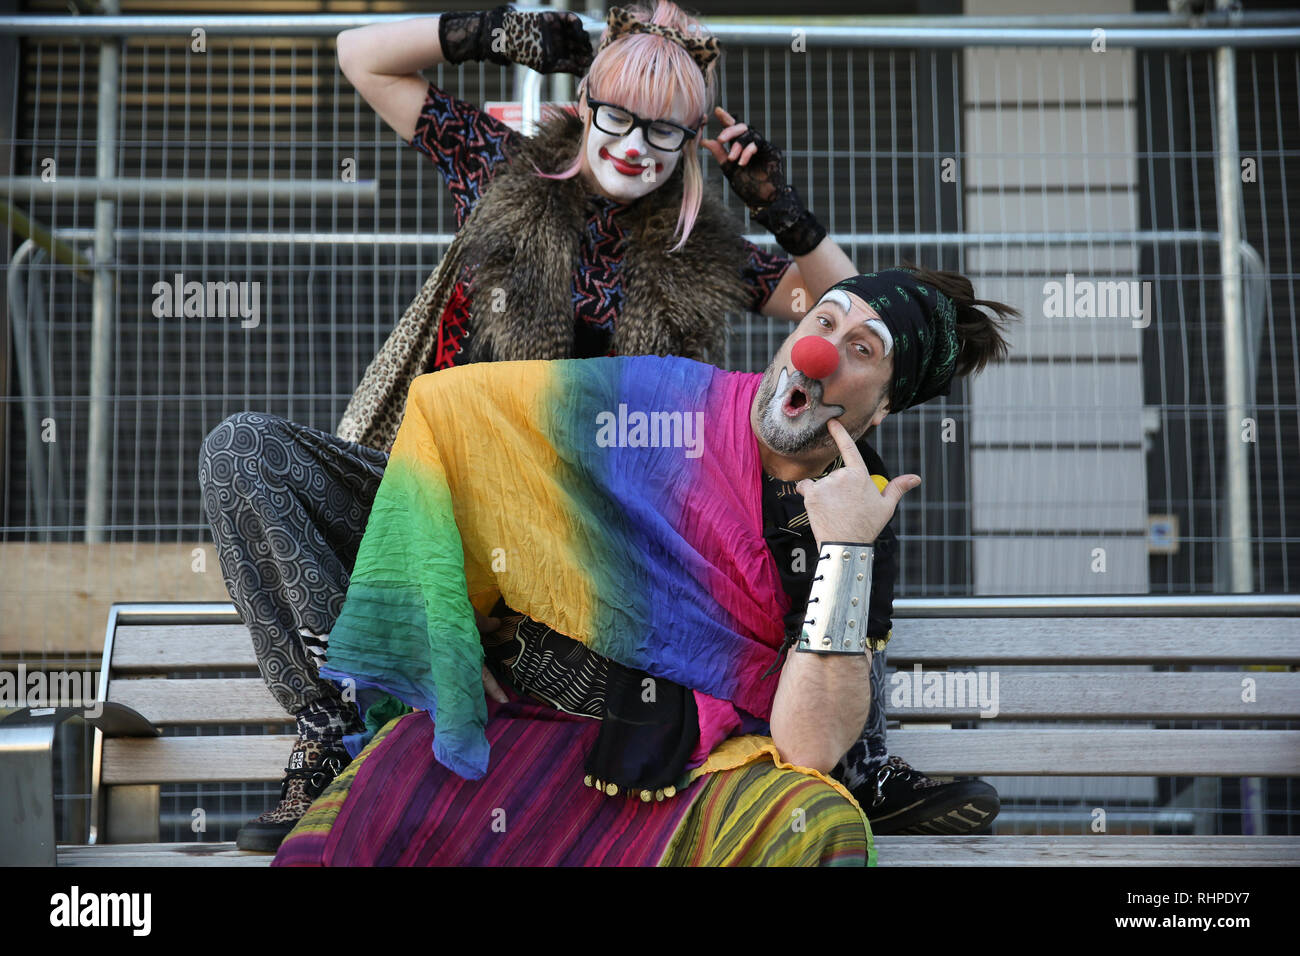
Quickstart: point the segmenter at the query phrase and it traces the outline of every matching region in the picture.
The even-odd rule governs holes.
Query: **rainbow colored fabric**
[[[272,866],[876,866],[877,854],[868,820],[842,784],[808,770],[799,771],[779,760],[768,738],[738,735],[719,747],[716,770],[703,775],[688,791],[662,802],[610,797],[582,783],[583,761],[599,733],[598,722],[513,698],[509,704],[491,703],[487,731],[493,747],[493,766],[483,780],[464,780],[431,758],[429,745],[437,729],[419,713],[392,720],[311,806],[279,848]],[[791,808],[801,808],[804,826],[792,826]],[[483,824],[497,819],[507,821],[505,828]]]
[[[509,605],[623,665],[644,670],[767,718],[777,681],[760,677],[775,660],[788,601],[762,534],[761,463],[748,412],[761,376],[727,371],[683,358],[646,356],[470,364],[419,376],[412,384],[401,424],[363,536],[343,608],[331,634],[325,676],[386,692],[433,716],[435,759],[465,778],[478,779],[488,770],[487,709],[482,682],[483,651],[473,611],[489,612],[499,595]]]

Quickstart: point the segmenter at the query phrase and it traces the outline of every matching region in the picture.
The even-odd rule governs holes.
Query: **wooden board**
[[[56,850],[57,865],[75,867],[171,867],[175,866],[268,867],[275,856],[270,853],[252,853],[238,850],[233,842],[225,843],[169,843],[102,845],[60,845]]]
[[[1300,731],[1143,730],[1123,729],[1059,730],[1036,728],[1021,730],[968,730],[904,729],[888,733],[889,751],[931,776],[977,775],[1196,776],[1300,776]]]
[[[1077,673],[1025,672],[998,674],[996,701],[991,695],[996,667],[985,666],[984,689],[959,673],[924,668],[919,688],[913,668],[905,668],[885,679],[886,711],[889,718],[910,722],[967,720],[1076,719],[1154,719],[1255,720],[1300,718],[1300,673],[1250,672]],[[981,718],[981,706],[925,706],[924,681],[931,674],[951,684],[945,703],[978,702],[980,693],[995,704],[996,716]],[[1243,692],[1250,686],[1255,699],[1243,702]]]
[[[28,659],[101,655],[109,609],[113,603],[159,601],[230,602],[213,543],[196,541],[159,543],[0,542],[0,566],[9,572],[0,577],[0,654],[22,655]],[[195,549],[202,551],[202,559],[196,559]]]
[[[103,742],[103,784],[110,786],[120,784],[206,782],[277,782],[281,780],[291,750],[297,738],[293,735],[247,735],[220,737],[110,738]]]
[[[982,663],[1025,664],[1219,663],[1228,664],[1300,664],[1300,619],[1277,617],[1226,618],[1144,618],[969,618],[963,619],[895,618],[887,654],[890,665]]]
[[[1300,866],[1300,837],[1135,837],[1100,835],[1090,836],[977,836],[955,837],[881,836],[876,838],[878,866],[1190,866],[1212,861],[1217,866]],[[103,867],[159,866],[269,866],[274,855],[239,852],[233,843],[181,843],[89,846],[68,844],[57,848],[58,866]]]
[[[906,729],[889,733],[890,750],[932,776],[972,775],[1199,776],[1300,776],[1300,731],[1130,730],[956,730]],[[104,784],[278,781],[295,737],[288,735],[226,737],[117,738],[104,740]]]
[[[158,726],[236,724],[291,724],[294,720],[273,697],[259,676],[246,679],[116,679],[109,684],[109,699],[133,708]]]
[[[135,625],[118,627],[114,638],[113,673],[157,674],[172,670],[232,670],[257,668],[251,634],[245,624],[205,624],[201,625]]]
[[[1113,618],[915,619],[897,620],[887,654],[890,664],[898,667],[947,665],[1011,664],[1172,664],[1179,663],[1300,664],[1300,621],[1291,618]],[[125,625],[116,629],[114,667],[127,672],[155,672],[174,663],[189,662],[197,669],[256,667],[250,635],[244,624],[194,624],[186,625]]]
[[[876,838],[878,866],[1190,866],[1212,864],[1216,866],[1300,866],[1300,837],[1182,836],[1151,836],[1139,837],[1101,834],[1086,836],[980,836],[946,837],[885,835]]]
[[[997,714],[984,720],[1065,719],[1206,719],[1267,720],[1300,718],[1300,674],[1218,672],[1212,673],[1111,674],[1096,676],[1052,673],[1004,675],[998,680]],[[259,679],[163,679],[117,679],[110,684],[110,700],[129,706],[157,725],[275,724],[293,721]],[[980,707],[921,706],[922,700],[914,700],[915,706],[896,706],[887,698],[888,717],[913,722],[981,719]],[[1256,701],[1242,702],[1243,679],[1255,681]],[[886,692],[893,694],[893,685],[887,682]],[[943,678],[946,672],[926,671]],[[967,691],[964,680],[955,685]]]

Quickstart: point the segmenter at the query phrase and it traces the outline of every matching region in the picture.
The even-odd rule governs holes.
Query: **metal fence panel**
[[[717,31],[725,44],[721,102],[784,148],[791,180],[863,271],[908,260],[967,272],[979,294],[1021,307],[1011,362],[883,425],[875,442],[891,472],[925,476],[900,513],[902,598],[994,594],[1212,594],[1234,590],[1229,468],[1233,434],[1246,455],[1248,590],[1294,591],[1300,559],[1300,485],[1286,476],[1300,465],[1300,353],[1290,195],[1300,182],[1296,126],[1300,31],[1294,25],[1168,30],[1114,17],[1101,53],[1088,25],[810,27],[801,52],[786,25],[730,25]],[[211,19],[205,54],[194,57],[188,32],[157,18],[122,18],[120,54],[101,84],[102,41],[56,17],[0,25],[17,39],[7,154],[11,224],[38,242],[12,245],[7,273],[10,369],[3,422],[3,540],[11,580],[0,630],[0,658],[51,668],[80,666],[98,653],[94,600],[226,599],[196,492],[196,458],[203,436],[228,413],[257,408],[330,432],[369,360],[438,260],[456,225],[444,185],[422,156],[398,141],[338,72],[331,37],[358,18]],[[1166,821],[1209,809],[1219,830],[1235,826],[1236,788],[1152,780],[1124,785],[1138,816],[1163,803]],[[998,782],[1042,833],[1103,792],[1074,781]],[[790,327],[769,317],[736,315],[725,365],[760,372]],[[491,65],[428,70],[428,78],[472,103],[516,98],[516,75]],[[1240,276],[1245,412],[1225,388],[1224,276]],[[222,317],[169,308],[187,281],[242,283],[254,296]],[[51,195],[48,178],[107,177],[141,185],[113,196],[98,236],[94,194]],[[1267,801],[1286,829],[1295,826],[1291,782],[1275,781]],[[1223,203],[1223,153],[1240,157],[1239,206]],[[1225,264],[1222,209],[1238,210],[1239,255]],[[112,278],[97,330],[93,273]],[[116,100],[108,140],[96,114],[108,90]],[[211,182],[155,194],[148,184],[164,179]],[[1236,124],[1221,127],[1226,91],[1236,91]],[[1216,44],[1236,47],[1232,74],[1225,77]],[[234,795],[230,819],[248,813],[247,795]],[[751,240],[773,249],[772,239],[751,222]],[[279,196],[255,184],[299,184]],[[340,194],[345,168],[361,182]],[[167,810],[184,826],[183,800]]]

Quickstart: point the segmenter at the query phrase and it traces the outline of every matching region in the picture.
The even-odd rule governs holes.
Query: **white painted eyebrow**
[[[894,344],[892,335],[886,325],[879,319],[874,318],[865,320],[864,324],[878,335],[882,340],[884,347],[883,355],[888,356],[892,350]]]
[[[864,324],[878,335],[884,346],[883,355],[888,357],[894,346],[892,335],[886,325],[879,318],[864,319]],[[852,304],[844,290],[832,288],[818,301],[818,306],[828,303],[838,305],[846,316],[850,315]]]
[[[818,303],[819,306],[825,303],[832,303],[838,305],[846,317],[850,314],[852,305],[846,292],[841,289],[837,289],[833,288],[823,295],[822,299]]]

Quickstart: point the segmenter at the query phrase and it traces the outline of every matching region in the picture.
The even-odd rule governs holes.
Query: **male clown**
[[[523,363],[510,377],[580,376],[582,387],[554,397],[610,399],[604,385],[622,375],[633,399],[663,399],[659,374],[693,382],[709,376],[724,398],[708,418],[713,466],[732,469],[741,486],[761,471],[763,536],[780,580],[762,562],[729,580],[752,597],[782,587],[789,598],[781,652],[759,651],[728,625],[701,636],[706,619],[688,614],[695,600],[711,606],[720,579],[671,583],[686,628],[641,627],[636,617],[618,625],[635,640],[603,655],[608,622],[594,629],[551,601],[573,601],[565,550],[551,540],[577,523],[599,537],[608,525],[573,512],[558,524],[535,524],[521,511],[518,526],[496,514],[498,487],[483,487],[484,469],[512,462],[501,435],[534,434],[551,413],[522,410],[545,393],[526,383],[471,425],[455,425],[467,399],[496,382],[493,369],[465,370],[457,380],[427,375],[413,384],[394,457],[402,485],[383,486],[366,537],[324,674],[394,693],[430,713],[393,718],[287,839],[276,865],[460,862],[752,862],[787,858],[822,863],[851,859],[862,843],[828,788],[823,812],[808,815],[816,835],[791,838],[773,794],[826,774],[865,810],[873,806],[872,832],[967,832],[987,826],[999,808],[992,788],[975,780],[941,784],[867,746],[883,725],[884,690],[871,686],[889,636],[894,568],[892,516],[900,498],[921,482],[916,474],[885,481],[882,464],[863,438],[888,415],[949,391],[952,376],[970,374],[1006,352],[998,321],[1016,312],[1000,303],[977,300],[963,276],[926,270],[888,270],[843,280],[826,293],[779,349],[760,381],[677,359],[590,360],[641,364]],[[493,618],[480,618],[489,719],[474,725],[472,691],[440,636],[429,658],[423,608],[445,608],[451,591],[402,598],[414,581],[455,588],[446,575],[401,571],[407,555],[428,554],[430,539],[406,534],[422,521],[400,487],[426,502],[429,478],[444,472],[460,535],[450,553],[472,555],[518,530],[533,557],[523,578],[494,578],[480,565],[464,569],[473,596],[493,580],[580,641],[498,603]],[[646,463],[619,488],[604,483],[613,466],[571,428],[566,418],[541,449],[520,452],[517,486],[544,510],[550,492],[535,481],[537,462],[566,461],[564,494],[604,507],[592,488],[637,507],[663,508],[664,455],[622,459]],[[708,756],[675,810],[630,806],[606,812],[572,791],[573,770],[586,769],[586,784],[613,796],[657,803],[671,797]],[[742,687],[710,673],[710,658],[753,663],[756,653],[778,673],[769,708],[745,669]],[[736,734],[772,743],[774,764],[760,773],[727,761]],[[710,524],[691,546],[707,546],[730,526],[744,539],[752,506],[722,505],[723,526],[710,511],[697,514]],[[471,821],[488,806],[514,822],[504,839],[486,838]],[[673,532],[653,538],[644,571],[682,566],[661,548],[678,540]],[[763,602],[737,627],[779,644]],[[720,733],[714,704],[734,708],[741,722]],[[657,695],[642,696],[646,673],[659,674]],[[411,621],[406,644],[394,636],[393,623]],[[578,729],[566,714],[602,718]],[[473,748],[484,725],[493,750]],[[749,808],[717,817],[709,808],[723,805]],[[435,695],[419,686],[433,665]],[[638,843],[618,840],[629,826],[642,835]],[[424,524],[433,531],[451,527],[443,516]],[[444,689],[463,705],[445,710]],[[733,856],[736,846],[751,847],[754,858]],[[484,467],[465,468],[477,448]],[[437,730],[461,743],[438,745]],[[688,536],[699,521],[676,524]]]
[[[1000,808],[995,790],[977,780],[938,783],[885,751],[885,643],[891,628],[897,542],[889,520],[877,532],[867,512],[845,521],[845,502],[861,499],[892,512],[899,497],[922,481],[913,474],[894,478],[877,497],[866,476],[886,473],[877,455],[864,439],[890,414],[949,393],[952,378],[981,370],[988,361],[1003,357],[1007,348],[996,323],[974,306],[987,306],[1001,319],[1016,311],[1000,303],[975,299],[969,282],[955,273],[895,269],[844,279],[828,290],[777,351],[759,387],[751,417],[763,462],[765,496],[787,482],[802,499],[787,527],[810,529],[801,543],[816,555],[827,540],[876,544],[867,634],[876,650],[853,661],[791,651],[785,666],[795,665],[791,683],[780,685],[772,722],[773,741],[815,761],[808,766],[834,765],[832,775],[847,785],[871,818],[873,833],[966,833],[986,828]],[[786,699],[860,700],[863,669],[870,660],[869,720],[859,720],[863,707],[829,707],[819,721],[787,723]],[[818,363],[810,337],[825,341],[830,358],[821,368],[799,369]],[[787,643],[802,634],[803,621],[816,616],[811,605],[787,632]],[[779,541],[769,540],[779,563],[801,542],[787,535],[784,556]],[[792,593],[793,606],[801,608],[811,582]]]
[[[921,482],[917,475],[903,475],[884,485],[885,465],[865,439],[889,414],[949,393],[953,374],[966,375],[1003,356],[1007,350],[996,323],[974,305],[989,307],[1000,318],[1017,313],[1001,303],[975,299],[969,281],[956,273],[919,269],[894,269],[847,278],[830,288],[786,339],[764,373],[751,410],[751,424],[761,452],[764,535],[790,601],[785,648],[790,650],[813,612],[806,609],[823,540],[874,543],[867,632],[872,647],[851,661],[789,653],[785,667],[793,666],[778,695],[771,725],[773,737],[790,763],[821,769],[850,788],[870,819],[873,833],[970,833],[986,829],[1000,809],[995,788],[978,780],[939,782],[886,751],[885,645],[892,627],[892,601],[897,569],[897,542],[890,518],[900,496]],[[485,637],[495,665],[510,667],[523,657],[579,660],[565,680],[588,667],[594,656],[570,639],[526,618],[509,614],[498,631]],[[852,514],[859,501],[874,502],[874,512],[845,522],[837,515]],[[523,642],[522,633],[534,649],[530,655],[505,650]],[[504,699],[486,669],[489,691]],[[873,524],[888,509],[880,529]],[[483,623],[497,628],[497,617]]]

